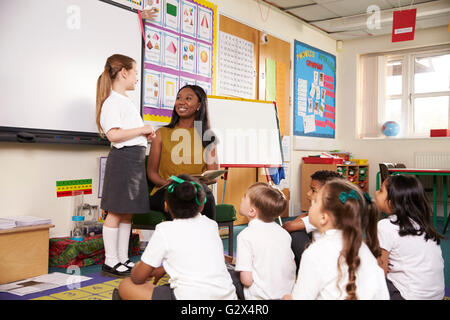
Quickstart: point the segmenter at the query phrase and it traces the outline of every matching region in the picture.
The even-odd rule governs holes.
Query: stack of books
[[[16,223],[15,220],[4,218],[0,218],[0,230],[9,229],[11,229],[16,227]]]

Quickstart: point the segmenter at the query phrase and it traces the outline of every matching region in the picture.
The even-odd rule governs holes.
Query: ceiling
[[[445,26],[449,25],[450,19],[450,0],[258,0],[273,6],[301,20],[318,28],[327,33],[333,38],[337,40],[346,40],[364,37],[374,36],[392,33],[392,21],[393,11],[417,8],[416,23],[416,29],[422,29],[440,26]],[[379,8],[380,25],[377,27],[369,22],[374,19],[368,19],[375,16],[372,10],[367,13],[369,6],[378,6],[370,8]]]

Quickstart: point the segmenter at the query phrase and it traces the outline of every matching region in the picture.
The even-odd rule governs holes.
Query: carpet
[[[66,286],[63,286],[56,288],[36,293],[20,296],[9,293],[0,292],[0,300],[111,300],[113,290],[118,287],[120,282],[123,279],[117,279],[110,277],[101,276],[99,272],[91,274],[85,276],[92,278],[92,279],[81,282],[79,288],[75,289],[70,289]],[[167,274],[158,281],[157,285],[168,284],[169,277]]]

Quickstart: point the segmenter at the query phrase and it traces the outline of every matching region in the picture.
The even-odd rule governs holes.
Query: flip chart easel
[[[220,167],[227,169],[232,168],[258,168],[281,167],[283,163],[283,159],[279,124],[275,102],[216,96],[208,96],[208,108],[211,128],[217,136],[219,142],[217,149]],[[224,176],[224,184],[222,198],[222,203],[224,202],[228,172]]]

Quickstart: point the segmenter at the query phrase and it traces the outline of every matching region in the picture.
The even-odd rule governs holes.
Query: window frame
[[[402,115],[401,120],[402,124],[398,138],[410,139],[411,138],[430,138],[429,134],[415,133],[414,122],[415,117],[414,112],[414,107],[415,99],[420,98],[448,96],[449,98],[447,129],[450,129],[450,89],[446,91],[440,91],[420,93],[415,93],[415,58],[433,57],[448,54],[450,54],[450,47],[444,48],[415,50],[411,50],[407,52],[397,53],[393,52],[383,54],[384,63],[379,66],[379,80],[382,88],[378,93],[380,102],[378,111],[380,126],[386,121],[386,100],[401,99],[401,111]],[[402,94],[386,95],[386,84],[387,74],[385,73],[387,64],[394,61],[401,61],[402,65]]]

